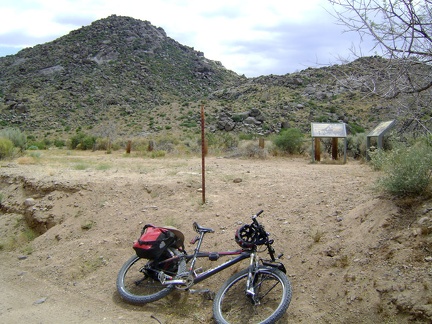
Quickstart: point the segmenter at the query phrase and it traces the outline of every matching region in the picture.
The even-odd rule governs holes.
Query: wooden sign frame
[[[338,138],[344,138],[344,163],[346,163],[347,144],[347,140],[346,123],[311,123],[312,147],[312,162],[320,161],[320,138],[332,138],[332,158],[337,161],[338,157],[337,154],[338,148]]]

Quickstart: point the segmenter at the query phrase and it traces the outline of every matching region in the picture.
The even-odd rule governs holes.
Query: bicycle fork
[[[256,288],[254,283],[256,274],[256,268],[257,270],[259,264],[256,252],[253,252],[250,257],[250,261],[249,268],[248,276],[246,284],[246,295],[250,297],[254,304],[257,305],[259,304],[257,293],[255,289]]]

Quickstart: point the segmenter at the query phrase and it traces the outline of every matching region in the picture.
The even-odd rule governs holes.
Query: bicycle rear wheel
[[[116,283],[118,292],[123,300],[133,304],[140,305],[156,301],[166,296],[174,289],[174,285],[162,285],[158,278],[159,271],[163,271],[166,275],[174,276],[185,271],[186,267],[186,262],[184,258],[180,258],[171,262],[167,262],[161,263],[162,260],[157,261],[144,259],[134,255],[123,265],[118,274]],[[178,250],[169,248],[167,252],[165,260],[173,256],[182,254]]]
[[[248,273],[248,269],[243,270],[231,277],[222,287],[216,295],[213,306],[213,314],[217,323],[231,324],[274,323],[284,315],[290,303],[292,294],[290,282],[283,272],[275,268],[259,266],[253,276],[253,284],[255,288],[256,297],[254,302],[252,297],[246,293]]]

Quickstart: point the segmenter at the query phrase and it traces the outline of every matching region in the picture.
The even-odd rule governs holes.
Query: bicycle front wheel
[[[185,271],[186,267],[186,262],[184,258],[180,258],[170,262],[166,262],[143,259],[134,255],[123,265],[118,274],[116,283],[118,292],[123,300],[132,304],[140,305],[156,301],[166,296],[174,289],[174,285],[164,285],[159,281],[158,276],[161,271],[170,276],[175,276]],[[178,250],[169,248],[165,259],[182,254]]]
[[[283,272],[275,268],[260,266],[256,270],[252,277],[252,280],[255,292],[255,298],[246,292],[248,275],[248,269],[243,270],[231,277],[222,287],[216,295],[213,306],[213,314],[217,323],[229,324],[247,324],[258,323],[267,324],[274,323],[284,315],[290,303],[292,294],[290,282]]]

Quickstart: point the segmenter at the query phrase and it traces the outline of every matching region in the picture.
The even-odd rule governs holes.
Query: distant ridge
[[[153,26],[150,22],[127,17],[113,15],[76,30],[51,42],[24,49],[17,54],[0,58],[0,127],[17,127],[29,134],[51,138],[69,138],[77,131],[81,130],[98,135],[115,128],[117,137],[146,136],[153,133],[174,132],[179,134],[199,131],[201,106],[205,104],[206,116],[206,126],[210,132],[229,132],[259,134],[275,133],[286,127],[294,127],[309,133],[311,122],[347,123],[349,135],[370,130],[381,121],[398,118],[401,122],[397,124],[399,129],[409,129],[413,124],[398,110],[404,97],[384,98],[371,94],[368,83],[378,87],[385,81],[374,78],[375,70],[385,68],[387,60],[377,57],[365,57],[346,64],[317,68],[309,68],[295,73],[247,78],[225,68],[221,63],[207,59],[202,52],[181,44],[166,35],[162,28]]]

